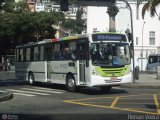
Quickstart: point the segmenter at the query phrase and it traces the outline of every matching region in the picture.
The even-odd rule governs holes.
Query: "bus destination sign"
[[[125,35],[119,34],[94,34],[92,35],[93,41],[122,41],[126,42],[126,38]]]

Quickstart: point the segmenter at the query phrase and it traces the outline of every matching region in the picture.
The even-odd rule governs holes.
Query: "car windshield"
[[[129,44],[125,43],[92,43],[91,46],[91,54],[92,64],[98,66],[117,66],[130,64],[130,55]]]

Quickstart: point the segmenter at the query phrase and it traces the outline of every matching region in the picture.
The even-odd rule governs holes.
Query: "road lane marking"
[[[55,90],[61,92],[67,92],[64,90],[53,89],[47,88],[37,87],[33,87],[31,88],[36,89],[47,90],[51,90],[51,91]]]
[[[144,103],[146,102],[141,103],[129,102],[118,102],[118,105],[124,105],[128,104],[133,105],[131,104],[140,105],[145,105],[143,104],[153,105],[153,103]]]
[[[119,98],[120,97],[116,97],[112,103],[110,107],[113,108],[116,104]]]
[[[153,100],[153,98],[121,98],[121,100],[145,100],[143,99],[147,100],[145,99],[149,100]]]
[[[20,89],[33,91],[41,92],[54,93],[60,94],[64,92],[56,91],[55,91],[51,90],[53,91],[49,90],[47,90],[43,89],[45,90],[40,89],[36,89],[28,88],[22,88]]]
[[[108,108],[116,110],[122,110],[126,111],[135,112],[147,114],[150,114],[157,115],[157,113],[144,111],[131,109],[129,108],[121,108],[115,107],[111,108],[110,106],[106,106],[93,104],[88,104],[80,102],[67,100],[64,100],[64,102],[74,104],[85,106],[88,106],[100,108]]]
[[[9,91],[22,93],[28,93],[40,95],[49,95],[51,94],[43,93],[34,92],[28,91],[18,90],[10,89],[6,89]]]
[[[160,108],[157,96],[156,94],[153,94],[154,99],[157,110],[158,114],[160,114]]]
[[[105,97],[100,97],[96,98],[98,97],[94,98],[93,97],[91,98],[84,98],[80,99],[70,100],[71,101],[79,101],[92,100],[97,99],[110,98],[115,98],[115,96],[108,96],[110,97],[107,96]],[[141,94],[137,95],[132,95],[120,96],[118,96],[122,98],[120,99],[124,99],[125,97],[129,97],[142,96],[146,96],[151,95],[152,96],[154,94]],[[160,95],[160,94],[156,94],[159,95]],[[131,99],[132,99],[132,98],[131,97]]]
[[[0,90],[0,92],[6,92],[8,91],[4,91]]]
[[[100,108],[105,108],[117,110],[122,110],[130,112],[134,112],[146,114],[160,115],[159,113],[160,109],[160,107],[157,111],[157,109],[145,109],[146,107],[141,107],[144,108],[144,109],[139,108],[137,108],[129,107],[129,108],[124,106],[122,107],[118,107],[114,105],[117,103],[118,100],[118,106],[121,102],[120,101],[122,98],[122,100],[125,99],[132,100],[132,98],[136,100],[135,96],[136,97],[141,97],[139,98],[137,98],[137,100],[148,99],[149,100],[153,100],[153,94],[140,94],[138,95],[130,95],[122,96],[104,97],[90,98],[85,98],[73,100],[64,100],[64,102],[74,104],[85,106],[88,106]],[[100,99],[104,99],[105,97],[106,99],[107,100],[111,98],[115,101],[111,102],[111,105],[104,105],[106,106],[102,105],[96,104],[96,102],[92,101],[90,103],[90,100],[96,100],[96,101]],[[135,101],[135,104],[136,106],[136,104],[141,105],[139,104],[145,105],[143,104],[147,105],[146,104],[148,105],[152,103],[142,103],[142,102],[140,103]],[[156,103],[157,105],[155,106],[159,106],[158,100],[156,99]],[[158,92],[157,94],[154,95],[160,95]],[[133,101],[132,103],[131,101],[132,105],[134,105]],[[146,98],[140,98],[143,97],[145,97],[146,95]],[[131,103],[129,102],[128,102],[129,104]],[[130,97],[129,99],[127,98]],[[105,102],[108,103],[107,101]],[[122,104],[124,103],[123,101]],[[157,96],[155,97],[157,98]],[[153,103],[152,104],[153,106]]]
[[[35,96],[37,95],[23,93],[17,93],[15,92],[12,94],[19,95],[31,97]]]

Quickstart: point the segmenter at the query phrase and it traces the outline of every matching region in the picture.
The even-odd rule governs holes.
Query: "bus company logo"
[[[8,119],[8,115],[6,114],[2,114],[2,120],[7,120]]]
[[[2,114],[2,120],[18,120],[18,115],[8,114]]]

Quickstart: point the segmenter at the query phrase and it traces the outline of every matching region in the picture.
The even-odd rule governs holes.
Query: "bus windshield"
[[[131,60],[130,62],[130,53],[129,44],[125,43],[92,43],[91,46],[91,54],[92,64],[96,66],[117,66],[126,65],[130,64]]]

